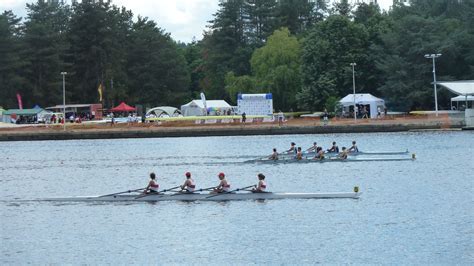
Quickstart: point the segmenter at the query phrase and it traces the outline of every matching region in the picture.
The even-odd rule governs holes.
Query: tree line
[[[169,105],[178,106],[193,98],[199,98],[199,92],[205,92],[208,99],[226,99],[235,105],[236,93],[272,92],[275,109],[288,110],[332,110],[338,99],[352,92],[352,68],[349,63],[355,63],[356,90],[384,98],[390,109],[403,111],[434,108],[431,61],[423,57],[428,53],[442,53],[436,62],[438,80],[453,80],[472,79],[474,71],[474,2],[453,0],[412,0],[410,6],[395,5],[388,11],[381,11],[377,5],[361,4],[354,6],[343,0],[331,5],[328,0],[229,0],[222,1],[204,33],[203,39],[186,44],[175,41],[153,21],[133,14],[130,10],[107,3],[84,1],[72,5],[40,2],[27,5],[27,16],[23,20],[8,10],[0,14],[0,105],[9,108],[16,107],[16,93],[20,93],[26,106],[38,105],[47,106],[62,103],[62,80],[59,73],[66,70],[67,102],[72,103],[96,103],[99,99],[97,88],[102,84],[105,107],[110,107],[122,100],[147,106]],[[440,106],[446,108],[450,94],[444,90],[439,90]]]

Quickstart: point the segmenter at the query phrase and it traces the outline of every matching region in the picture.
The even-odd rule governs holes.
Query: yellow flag
[[[102,96],[103,88],[102,83],[101,83],[98,88],[99,97],[99,101],[102,102]]]

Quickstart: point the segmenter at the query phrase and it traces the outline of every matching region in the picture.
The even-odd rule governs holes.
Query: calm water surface
[[[256,264],[368,263],[400,264],[441,263],[474,264],[474,132],[412,132],[407,133],[268,136],[106,140],[19,142],[0,142],[0,264],[102,264],[107,263],[130,264],[227,264],[231,263]],[[247,201],[222,202],[94,203],[73,203],[22,201],[42,197],[106,194],[145,186],[150,171],[156,172],[163,189],[182,182],[186,171],[192,171],[199,187],[208,187],[217,184],[217,172],[225,171],[234,189],[256,183],[256,173],[266,173],[270,190],[289,192],[316,192],[349,191],[357,184],[363,193],[360,199]],[[305,148],[315,141],[327,148],[334,139],[342,146],[355,139],[362,151],[408,150],[417,153],[417,161],[325,163],[321,164],[243,164],[251,157],[269,153],[273,147],[285,149],[292,140]]]

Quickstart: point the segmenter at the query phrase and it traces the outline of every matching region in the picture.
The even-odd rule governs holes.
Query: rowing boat
[[[285,158],[276,160],[268,159],[269,158],[264,159],[250,160],[243,162],[246,163],[276,163],[274,164],[283,163],[316,163],[337,162],[356,162],[379,161],[412,161],[416,159],[414,157],[410,158],[352,158],[348,157],[347,159],[335,158],[327,158],[320,160],[315,159],[311,157],[307,157],[300,160],[293,158]]]
[[[264,200],[287,199],[319,199],[342,198],[359,198],[361,192],[340,192],[318,193],[272,193],[274,192],[256,193],[246,192],[244,193],[223,193],[219,194],[195,193],[158,194],[152,194],[144,196],[130,195],[118,195],[96,196],[79,196],[73,197],[51,198],[39,199],[42,201],[52,201],[87,202],[93,202],[102,201],[106,202],[125,201],[204,201],[219,201],[242,200]]]
[[[351,156],[368,155],[366,156],[377,155],[405,155],[410,154],[408,150],[404,151],[371,151],[365,152],[361,151],[357,152],[349,152],[348,155]],[[279,156],[288,157],[286,156],[293,157],[296,155],[293,153],[281,153],[283,154],[279,154]],[[325,156],[336,156],[340,153],[334,152],[325,152]],[[303,152],[303,155],[310,156],[314,156],[316,152],[313,151],[309,152]]]

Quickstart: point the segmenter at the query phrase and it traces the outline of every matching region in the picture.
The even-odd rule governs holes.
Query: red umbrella
[[[110,110],[110,111],[115,112],[127,112],[136,111],[136,108],[130,106],[123,102],[122,101],[119,105],[111,109]]]

